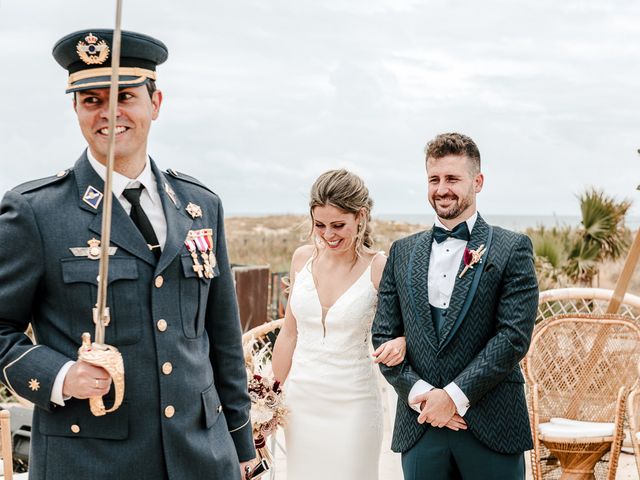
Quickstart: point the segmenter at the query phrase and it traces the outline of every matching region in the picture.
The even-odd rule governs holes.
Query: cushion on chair
[[[576,438],[608,437],[614,435],[615,427],[615,423],[590,422],[580,421],[562,418],[553,418],[548,422],[539,424],[539,430],[541,434],[547,437]]]

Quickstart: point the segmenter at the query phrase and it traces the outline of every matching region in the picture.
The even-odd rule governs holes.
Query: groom
[[[538,297],[531,242],[526,236],[488,225],[476,211],[476,194],[482,190],[484,178],[480,170],[480,154],[472,138],[456,133],[440,134],[426,145],[426,159],[429,201],[437,215],[433,229],[399,240],[392,245],[379,290],[379,302],[373,326],[373,342],[375,347],[395,337],[406,335],[407,351],[404,362],[394,367],[380,366],[385,377],[395,389],[399,397],[392,446],[393,451],[401,452],[405,480],[472,479],[524,479],[524,451],[533,447],[519,362],[527,352],[535,320]]]

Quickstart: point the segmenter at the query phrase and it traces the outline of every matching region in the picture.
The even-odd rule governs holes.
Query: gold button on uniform
[[[171,418],[174,416],[175,412],[175,408],[171,405],[170,405],[165,408],[164,413],[166,418]]]
[[[71,427],[71,431],[76,434],[80,432],[80,428],[77,424],[73,424]]]
[[[167,324],[166,320],[162,319],[161,319],[157,321],[157,329],[161,332],[167,331],[166,330],[168,325]]]
[[[160,288],[163,286],[164,280],[162,276],[160,275],[155,278],[155,286],[156,288]]]
[[[162,366],[162,372],[166,375],[168,375],[172,373],[173,368],[171,363],[169,362],[165,362]]]

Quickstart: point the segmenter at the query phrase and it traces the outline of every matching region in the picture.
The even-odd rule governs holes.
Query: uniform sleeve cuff
[[[416,403],[414,400],[416,396],[428,392],[434,388],[431,384],[421,379],[414,384],[409,393],[408,398],[408,403],[411,408],[416,411],[420,413],[420,402]]]
[[[444,389],[451,398],[456,406],[457,411],[460,416],[464,416],[469,408],[470,406],[469,400],[462,390],[453,382],[444,387]]]
[[[230,428],[230,433],[235,446],[239,461],[242,462],[251,460],[256,457],[255,447],[253,437],[253,431],[250,419],[245,423],[235,428]]]
[[[59,371],[54,381],[51,393],[51,402],[61,406],[65,406],[65,400],[68,400],[70,398],[64,398],[63,391],[64,381],[69,370],[73,366],[75,362],[73,361],[69,361],[65,363]]]

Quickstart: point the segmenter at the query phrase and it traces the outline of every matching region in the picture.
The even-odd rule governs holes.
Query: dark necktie
[[[123,195],[125,198],[132,206],[130,214],[130,218],[140,231],[148,245],[158,260],[161,253],[159,242],[149,219],[145,213],[140,203],[141,193],[145,186],[141,186],[136,188],[128,188],[123,191]]]
[[[433,228],[433,238],[437,243],[441,243],[448,238],[454,238],[462,240],[469,241],[470,235],[466,221],[463,221],[454,227],[453,230],[447,230],[441,227],[435,226]]]

